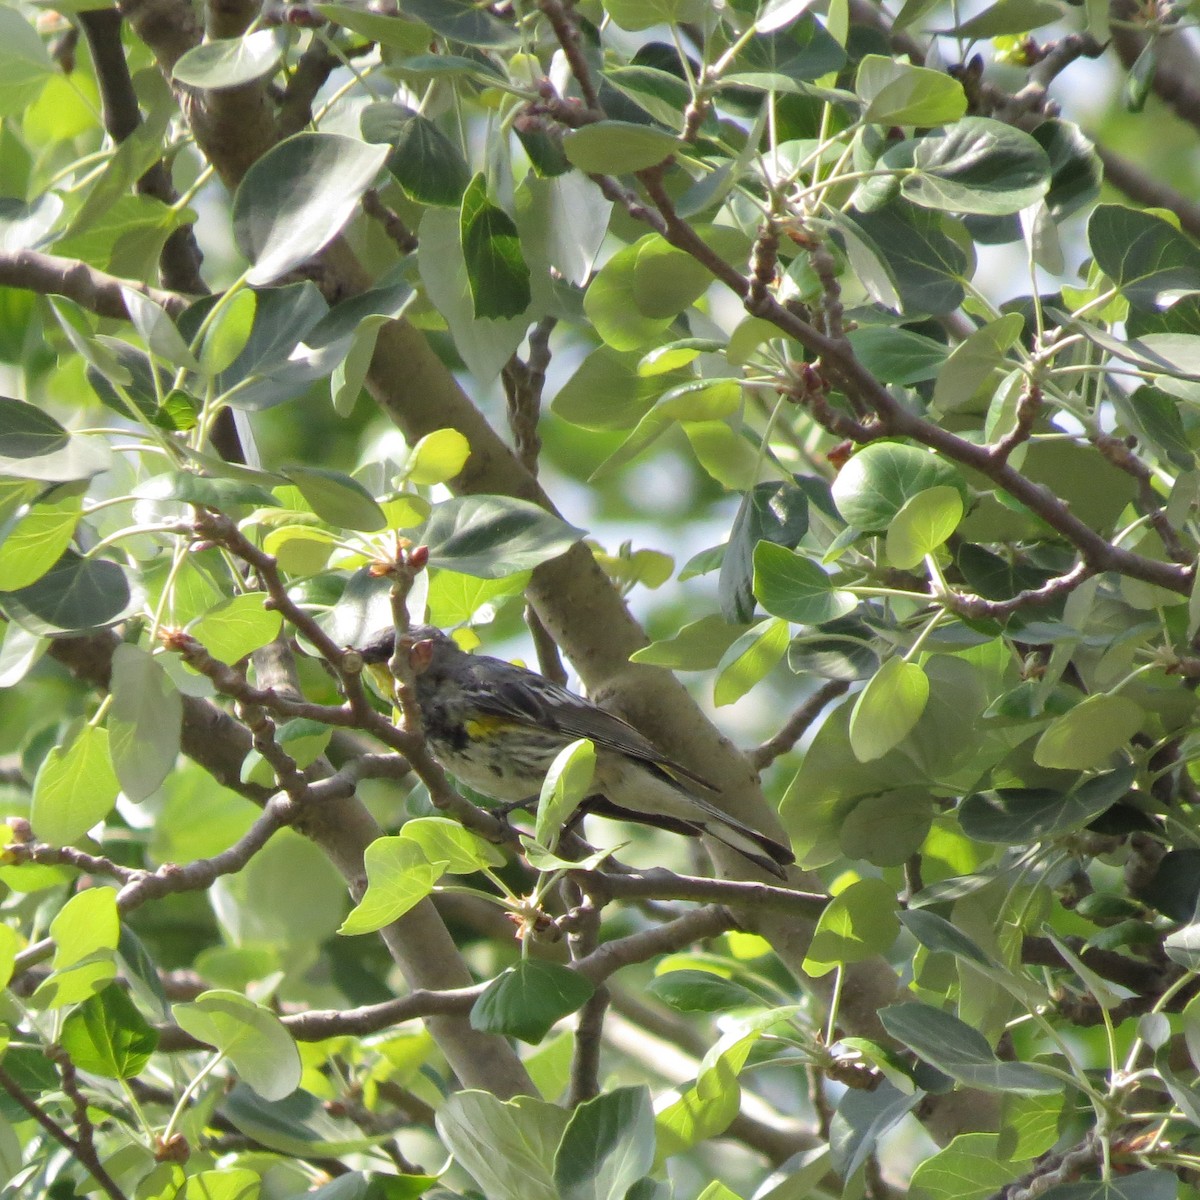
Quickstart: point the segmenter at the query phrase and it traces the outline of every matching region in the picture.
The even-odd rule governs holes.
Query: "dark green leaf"
[[[1173,1172],[1166,1170],[1142,1170],[1127,1174],[1114,1173],[1108,1180],[1086,1181],[1056,1184],[1040,1194],[1039,1200],[1175,1200],[1179,1194],[1179,1181]],[[1172,1094],[1178,1098],[1183,1094],[1172,1088]]]
[[[539,1044],[557,1021],[575,1011],[589,999],[595,989],[583,976],[567,967],[546,961],[525,959],[493,980],[471,1009],[471,1026],[478,1030],[515,1037],[531,1044]]]
[[[730,536],[721,565],[718,588],[722,615],[729,624],[745,624],[754,616],[754,554],[759,541],[765,540],[789,550],[797,545],[808,529],[808,501],[806,493],[794,484],[786,481],[769,481],[756,485],[744,494],[730,532]]]
[[[1062,11],[1059,5],[1043,0],[998,0],[982,12],[949,30],[940,31],[960,38],[975,39],[988,39],[1006,35],[1025,33],[1062,19]]]
[[[916,205],[954,212],[998,215],[1019,212],[1047,194],[1050,180],[1050,161],[1045,151],[1028,133],[988,118],[966,117],[949,128],[944,134],[919,139],[914,156],[914,173],[902,179],[901,192]]]
[[[1043,789],[999,789],[967,796],[958,809],[959,820],[967,836],[979,841],[1009,845],[1025,844],[1083,827],[1124,797],[1132,787],[1133,775],[1131,768],[1123,768],[1087,780],[1069,793]]]
[[[949,346],[901,327],[866,325],[850,332],[848,336],[857,357],[864,367],[882,382],[908,385],[935,379],[949,352]]]
[[[388,169],[410,197],[422,203],[457,207],[470,180],[470,171],[460,151],[430,120],[399,104],[381,102],[367,106],[361,114],[361,126],[364,138],[370,142],[385,143],[393,147],[386,163]]]
[[[117,622],[140,605],[141,597],[133,589],[129,575],[118,564],[102,559],[87,559],[68,549],[53,567],[35,583],[13,592],[0,592],[0,605],[10,618],[31,632],[44,636],[54,636],[102,628]]]
[[[1154,309],[1166,307],[1179,293],[1200,291],[1200,248],[1168,221],[1156,215],[1114,204],[1104,204],[1095,209],[1088,221],[1088,243],[1097,264],[1135,307]]]
[[[949,313],[962,303],[965,293],[961,280],[969,275],[966,252],[942,230],[940,214],[894,202],[877,211],[856,213],[852,221],[843,214],[836,224],[842,230],[851,264],[878,302],[911,315]],[[873,288],[867,281],[881,270],[879,263],[886,264],[887,275]],[[892,287],[890,300],[885,292]]]
[[[921,1100],[921,1093],[915,1090],[905,1094],[887,1081],[872,1091],[848,1088],[839,1102],[830,1128],[830,1146],[834,1168],[845,1178],[851,1178],[875,1148],[879,1138],[900,1121]]]
[[[1138,898],[1173,920],[1187,922],[1194,918],[1200,896],[1200,849],[1190,848],[1170,850],[1161,860],[1153,877],[1137,894]]]
[[[900,1003],[881,1010],[879,1016],[887,1032],[937,1068],[961,1083],[986,1090],[1011,1091],[1026,1094],[1061,1091],[1063,1084],[1033,1064],[999,1061],[982,1034],[950,1013],[920,1003]]]
[[[488,200],[485,176],[478,174],[470,183],[462,197],[460,216],[460,237],[476,318],[500,319],[519,316],[528,308],[531,300],[530,271],[523,258],[517,228],[511,217]]]
[[[51,416],[35,406],[15,399],[0,396],[0,476],[49,482],[65,482],[89,478],[109,468],[111,455],[106,444],[97,438],[73,436]]]
[[[485,10],[459,0],[402,0],[400,7],[403,15],[422,21],[432,29],[452,41],[469,45],[499,49],[512,46],[519,41],[520,35],[510,22],[502,22]]]
[[[583,532],[543,509],[527,502],[499,496],[466,496],[443,502],[435,507],[423,535],[423,540],[430,548],[430,564],[482,578],[498,578],[534,567],[563,553],[583,536]]]

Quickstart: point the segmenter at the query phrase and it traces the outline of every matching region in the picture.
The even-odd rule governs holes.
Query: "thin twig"
[[[4,1068],[0,1066],[0,1088],[50,1136],[67,1150],[94,1178],[111,1200],[127,1200],[126,1195],[108,1173],[98,1159],[93,1145],[90,1150],[81,1141],[72,1137],[34,1102]]]
[[[603,1037],[604,1020],[611,1000],[606,986],[599,985],[583,1006],[576,1017],[575,1039],[566,1106],[572,1108],[599,1095],[600,1054]],[[599,943],[600,910],[581,894],[573,881],[565,881],[564,887],[573,893],[571,900],[576,909],[576,918],[567,939],[572,962],[579,962],[595,951]]]
[[[833,680],[825,683],[796,710],[775,735],[747,753],[747,757],[755,770],[762,771],[773,763],[777,758],[791,750],[829,703],[848,690],[850,683],[840,680]]]

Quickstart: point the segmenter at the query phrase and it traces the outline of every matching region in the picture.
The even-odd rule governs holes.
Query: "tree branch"
[[[98,316],[127,320],[129,316],[121,291],[123,287],[138,291],[161,306],[172,316],[178,316],[188,304],[188,299],[179,293],[154,288],[136,281],[119,278],[75,260],[28,250],[0,253],[0,286],[18,288],[45,295],[63,295]]]

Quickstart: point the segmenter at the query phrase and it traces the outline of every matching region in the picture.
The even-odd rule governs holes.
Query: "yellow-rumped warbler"
[[[713,793],[717,789],[690,770],[669,758],[626,721],[529,670],[494,657],[468,654],[440,629],[426,626],[411,631],[410,661],[427,740],[435,756],[452,775],[483,795],[508,803],[536,799],[554,757],[574,739],[589,738],[596,748],[595,790],[581,807],[587,812],[642,823],[693,836],[709,835],[780,879],[795,856],[788,847],[732,818],[694,793],[697,786]],[[360,651],[366,664],[384,664],[393,656],[394,630],[375,634]]]

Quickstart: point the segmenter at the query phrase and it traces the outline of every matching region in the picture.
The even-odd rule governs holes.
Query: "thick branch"
[[[178,316],[188,304],[187,298],[177,293],[154,288],[136,281],[122,279],[86,265],[80,261],[26,250],[0,254],[0,286],[19,288],[40,294],[65,296],[100,316],[125,320],[130,319],[120,288],[127,287],[146,295],[173,316]]]

